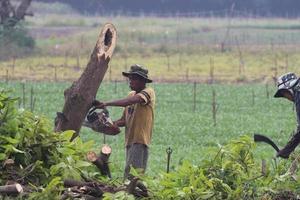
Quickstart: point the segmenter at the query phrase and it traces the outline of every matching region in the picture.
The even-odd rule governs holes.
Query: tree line
[[[298,17],[300,12],[300,5],[299,0],[226,0],[150,0],[108,0],[57,0],[55,1],[69,4],[81,13],[92,14],[98,13],[99,14],[123,14],[136,15],[147,14],[170,15],[193,13],[199,13],[205,15],[225,16],[229,13],[246,13],[258,16],[271,16],[294,17]],[[55,2],[52,0],[37,0],[44,2]]]

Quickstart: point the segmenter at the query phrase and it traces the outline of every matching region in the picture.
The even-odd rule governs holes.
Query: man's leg
[[[142,170],[142,173],[144,173],[146,169],[147,165],[148,155],[148,147],[145,145],[136,143],[126,147],[126,163],[125,167],[124,178],[129,178],[130,167],[132,166],[134,168],[140,170]]]

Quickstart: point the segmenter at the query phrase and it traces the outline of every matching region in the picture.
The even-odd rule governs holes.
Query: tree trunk
[[[65,98],[65,102],[62,113],[57,113],[57,116],[55,120],[55,131],[58,132],[68,130],[74,130],[75,132],[71,140],[75,139],[79,134],[80,129],[86,115],[97,93],[99,87],[102,81],[106,71],[108,67],[109,62],[116,44],[116,30],[113,25],[108,23],[103,28],[99,36],[95,47],[85,70],[79,79],[73,83],[71,87],[65,90],[64,94]]]
[[[18,21],[24,19],[25,15],[28,15],[27,10],[29,7],[31,3],[31,0],[23,0],[17,8],[15,12],[15,17]]]
[[[64,187],[70,188],[71,187],[77,186],[79,187],[88,186],[92,187],[95,186],[95,182],[86,182],[74,180],[69,179],[65,179],[67,180],[64,180]]]
[[[111,178],[111,175],[108,163],[108,160],[111,153],[111,149],[108,145],[104,145],[101,150],[101,152],[99,156],[97,156],[95,152],[88,152],[87,157],[87,159],[95,165],[97,166],[97,167],[100,171],[102,175],[107,176],[110,178]]]

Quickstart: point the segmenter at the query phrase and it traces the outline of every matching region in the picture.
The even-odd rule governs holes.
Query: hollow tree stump
[[[108,67],[108,64],[113,53],[116,43],[117,36],[115,27],[111,23],[106,23],[101,31],[96,44],[86,68],[80,77],[77,81],[73,82],[72,86],[64,91],[65,103],[62,112],[58,112],[55,121],[55,131],[58,132],[68,130],[74,130],[75,132],[71,140],[71,141],[75,139],[78,135],[85,117],[87,113],[90,108],[92,103],[96,96],[99,87],[103,79]]]
[[[87,159],[91,162],[99,169],[101,174],[110,178],[111,178],[111,174],[110,172],[108,160],[111,153],[111,149],[108,145],[104,145],[101,149],[100,155],[98,157],[96,153],[91,151],[87,153]]]

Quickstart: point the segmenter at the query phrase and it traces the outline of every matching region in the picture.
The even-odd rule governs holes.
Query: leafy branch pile
[[[274,159],[269,167],[265,161],[259,162],[255,161],[254,156],[255,145],[252,139],[246,136],[242,136],[226,145],[221,147],[218,152],[211,160],[207,160],[203,162],[199,166],[195,166],[186,161],[174,172],[162,175],[158,180],[146,180],[149,186],[153,191],[154,199],[265,199],[299,199],[300,189],[300,183],[297,179],[296,173],[299,157],[292,162],[288,161],[281,161],[278,165]]]
[[[66,131],[60,134],[53,132],[53,125],[46,119],[36,115],[23,109],[17,109],[15,105],[17,100],[9,97],[5,91],[0,91],[0,184],[0,195],[8,196],[16,196],[20,199],[49,199],[100,198],[104,197],[109,199],[115,196],[134,197],[128,194],[127,186],[119,184],[113,184],[103,177],[96,167],[90,163],[85,161],[87,152],[93,148],[93,142],[88,142],[84,143],[79,137],[71,142],[70,141],[74,131]],[[133,188],[132,193],[136,191]]]

